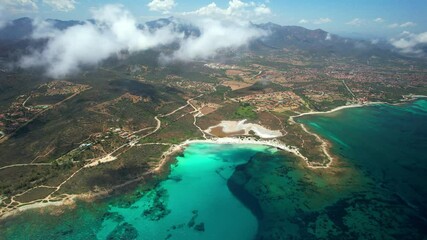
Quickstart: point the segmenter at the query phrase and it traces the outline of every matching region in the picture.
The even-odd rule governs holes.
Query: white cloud
[[[176,4],[174,0],[152,0],[147,6],[149,7],[150,11],[155,11],[165,13],[169,13],[169,12]]]
[[[329,33],[328,32],[325,38],[326,41],[332,40],[332,35]]]
[[[254,16],[260,17],[263,16],[268,15],[272,13],[271,9],[264,4],[259,4],[252,2],[244,2],[240,0],[232,0],[227,4],[229,4],[227,8],[221,8],[217,6],[215,2],[213,2],[208,5],[194,11],[188,12],[183,13],[184,16],[200,16],[214,18],[224,18],[234,20],[253,20]]]
[[[35,0],[0,0],[0,5],[1,7],[2,5],[5,10],[4,14],[5,13],[10,14],[14,14],[25,13],[34,11],[38,10],[38,7]]]
[[[271,9],[266,6],[265,4],[262,4],[260,5],[254,8],[256,9],[254,10],[256,15],[258,16],[271,14],[272,13]]]
[[[377,23],[383,23],[385,20],[382,18],[379,17],[373,20],[373,21]]]
[[[422,33],[418,34],[415,34],[405,31],[397,38],[390,39],[390,43],[395,47],[399,49],[404,53],[420,53],[422,52],[416,48],[421,44],[427,44],[427,32]]]
[[[326,24],[331,22],[333,21],[329,18],[320,18],[318,19],[313,21],[314,24],[319,24],[317,25],[322,24]]]
[[[394,23],[389,25],[388,27],[391,28],[406,28],[416,26],[416,23],[408,21],[409,22],[401,23],[402,24]]]
[[[416,26],[416,24],[412,22],[407,22],[402,24],[399,26],[403,28],[407,27],[411,27]]]
[[[301,24],[305,24],[309,23],[309,21],[305,19],[302,19],[297,23]]]
[[[67,12],[75,9],[76,0],[43,0],[44,3],[50,6],[54,9],[58,11],[60,11]]]
[[[300,24],[315,24],[317,25],[331,23],[332,21],[332,19],[328,18],[321,18],[313,20],[302,19],[299,21],[297,22]]]
[[[83,66],[93,66],[110,57],[119,56],[124,52],[133,53],[173,43],[178,43],[178,50],[166,56],[162,56],[164,61],[206,59],[216,55],[219,51],[233,49],[244,46],[252,40],[265,35],[265,32],[255,27],[248,22],[207,19],[198,19],[190,23],[200,29],[200,35],[186,37],[183,33],[176,30],[173,24],[165,25],[155,29],[150,29],[146,27],[142,29],[138,28],[136,20],[131,14],[120,5],[108,5],[93,11],[94,22],[88,21],[83,24],[70,27],[64,30],[55,29],[47,22],[35,22],[36,28],[32,38],[44,38],[48,39],[47,45],[42,49],[22,58],[20,62],[20,67],[46,67],[47,75],[56,78],[63,77],[77,71]]]
[[[184,15],[192,15],[192,14],[196,15],[200,15],[204,16],[208,15],[225,14],[225,10],[221,9],[218,7],[217,7],[216,3],[213,2],[208,5],[201,8],[195,11],[189,12],[185,12]]]
[[[387,26],[390,28],[398,28],[400,25],[396,23],[394,23]]]
[[[346,24],[354,26],[360,26],[363,22],[364,21],[358,18],[356,18],[352,20],[346,23]]]

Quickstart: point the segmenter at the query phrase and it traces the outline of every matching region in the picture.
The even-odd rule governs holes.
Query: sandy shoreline
[[[427,98],[427,96],[425,95],[404,95],[400,102],[396,103],[378,102],[368,102],[361,104],[353,104],[342,106],[340,106],[330,110],[321,112],[322,111],[314,111],[298,114],[300,115],[291,116],[289,120],[292,122],[295,122],[294,119],[297,118],[304,116],[311,115],[327,114],[336,112],[342,110],[352,108],[357,108],[369,106],[382,105],[382,104],[389,105],[393,105],[397,106],[406,103],[418,100],[423,98]]]
[[[290,115],[289,122],[293,124],[300,124],[303,130],[308,134],[314,136],[317,140],[321,142],[321,148],[324,153],[329,160],[329,163],[319,166],[315,166],[307,160],[306,161],[308,167],[313,168],[329,168],[332,164],[334,159],[331,154],[329,150],[330,146],[329,142],[325,140],[317,134],[308,130],[306,126],[302,123],[295,122],[295,118],[311,115],[315,115],[328,114],[340,111],[345,109],[356,108],[379,105],[391,105],[397,106],[406,103],[410,102],[415,101],[421,98],[427,98],[427,96],[423,95],[409,95],[407,96],[401,96],[404,98],[398,103],[374,102],[369,102],[361,104],[353,104],[337,107],[328,111],[321,112],[317,111],[308,112],[293,116]]]
[[[203,143],[220,144],[262,145],[273,147],[293,154],[301,158],[308,163],[308,159],[300,153],[298,148],[291,146],[286,145],[275,139],[271,140],[256,139],[251,137],[243,137],[237,138],[228,137],[224,138],[217,138],[194,140],[187,140],[177,145],[172,145],[167,151],[162,154],[161,159],[158,165],[150,171],[143,175],[153,174],[151,173],[157,173],[162,170],[169,161],[170,157],[180,152],[184,151],[186,147],[191,144]],[[68,195],[62,199],[56,201],[42,202],[36,202],[23,205],[2,213],[0,220],[7,218],[31,209],[38,209],[48,207],[55,207],[68,206],[74,204],[76,200],[83,199],[87,199],[87,195],[93,195],[95,197],[100,194],[90,193],[86,193],[82,194]]]
[[[191,144],[201,143],[224,144],[230,144],[253,145],[264,145],[274,147],[287,152],[293,153],[302,157],[303,157],[299,152],[298,148],[291,146],[286,145],[277,140],[273,139],[273,140],[258,139],[251,137],[227,137],[223,138],[214,138],[203,140],[188,140],[178,145],[182,148],[186,148],[185,147]]]
[[[317,115],[328,114],[351,108],[359,108],[369,106],[373,106],[383,104],[388,104],[384,102],[369,102],[361,104],[353,104],[342,106],[340,106],[330,110],[321,112],[319,111],[315,111],[304,113],[297,115],[288,117],[291,124],[300,124],[304,132],[315,137],[321,144],[320,148],[323,152],[329,161],[320,165],[313,165],[313,163],[309,162],[307,158],[303,159],[307,162],[306,163],[309,168],[329,168],[332,164],[334,160],[330,151],[330,143],[317,134],[309,130],[303,123],[299,123],[295,121],[295,118],[312,115]]]
[[[31,203],[17,207],[17,208],[6,211],[0,215],[0,220],[3,220],[9,217],[11,217],[19,214],[27,210],[44,208],[49,207],[59,207],[71,205],[75,203],[75,199],[76,199],[78,195],[71,195],[66,198],[56,201],[43,202],[39,202]]]
[[[182,143],[178,145],[173,145],[166,153],[170,156],[176,153],[181,152],[189,145],[194,144],[200,143],[223,144],[253,145],[261,145],[273,147],[286,152],[293,154],[298,157],[302,159],[306,164],[308,168],[315,169],[321,169],[328,168],[332,165],[333,161],[333,156],[328,152],[329,143],[325,141],[318,135],[310,132],[302,125],[304,131],[311,135],[314,135],[322,143],[321,147],[329,161],[326,163],[314,163],[309,161],[309,159],[300,152],[298,147],[287,145],[280,141],[276,139],[257,139],[253,137],[235,137],[215,138],[205,139],[187,140]],[[159,166],[159,169],[163,168]]]
[[[337,107],[331,110],[327,111],[319,112],[321,111],[313,111],[305,113],[302,113],[298,115],[292,116],[288,120],[295,123],[295,118],[298,118],[303,116],[314,115],[328,114],[340,111],[346,109],[354,108],[358,108],[362,107],[378,105],[383,104],[388,104],[384,102],[367,102],[369,103],[359,104],[354,104]]]

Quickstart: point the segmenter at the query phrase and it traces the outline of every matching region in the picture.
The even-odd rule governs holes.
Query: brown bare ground
[[[251,83],[242,82],[236,81],[225,81],[220,85],[226,86],[231,88],[232,90],[233,91],[241,89],[246,88],[252,85]]]
[[[226,73],[226,75],[230,76],[234,76],[239,75],[244,73],[243,71],[239,70],[227,70]]]
[[[201,108],[200,111],[203,115],[207,115],[214,112],[220,107],[221,107],[221,105],[210,103],[206,105]]]
[[[47,197],[50,193],[52,193],[54,189],[52,188],[45,187],[41,187],[39,188],[35,188],[22,195],[15,198],[16,201],[23,202],[28,202],[43,198]]]

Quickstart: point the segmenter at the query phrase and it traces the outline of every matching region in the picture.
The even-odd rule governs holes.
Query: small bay
[[[239,145],[203,143],[195,143],[187,146],[181,156],[176,157],[176,162],[172,165],[170,175],[153,189],[145,192],[135,201],[130,204],[124,204],[118,196],[109,203],[102,201],[91,203],[80,203],[76,209],[67,211],[58,217],[59,221],[54,221],[56,216],[29,211],[6,224],[6,239],[31,239],[175,239],[254,239],[258,230],[258,220],[251,210],[244,205],[229,189],[227,183],[237,166],[248,162],[251,157],[259,153],[274,154],[277,150],[268,146],[258,145]],[[24,231],[18,231],[19,226],[23,227]]]

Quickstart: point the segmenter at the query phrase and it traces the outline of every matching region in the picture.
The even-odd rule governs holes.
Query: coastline
[[[313,111],[305,113],[302,113],[298,115],[292,116],[290,116],[289,121],[293,123],[298,123],[293,119],[297,118],[310,115],[315,115],[328,114],[340,111],[345,109],[356,108],[364,107],[369,106],[373,106],[383,104],[388,104],[390,103],[382,102],[366,102],[368,103],[358,104],[349,104],[351,105],[340,106],[330,110],[321,112],[322,111]]]
[[[393,103],[383,102],[370,102],[355,104],[351,104],[337,107],[327,111],[313,111],[299,114],[294,116],[290,116],[289,121],[293,122],[291,123],[296,123],[295,118],[298,118],[303,116],[312,115],[328,114],[351,108],[357,108],[369,106],[381,105],[381,104],[398,106],[399,105],[410,102],[419,100],[420,99],[427,98],[427,95],[403,95],[401,100],[400,101],[400,102]]]
[[[293,154],[306,162],[308,168],[315,169],[320,169],[329,168],[333,162],[333,158],[328,150],[329,144],[328,142],[324,141],[321,137],[314,133],[309,132],[303,124],[302,126],[303,130],[312,135],[317,136],[322,143],[322,148],[329,160],[329,162],[325,164],[314,164],[309,161],[309,159],[300,152],[298,147],[288,145],[276,139],[259,139],[252,137],[229,137],[219,138],[199,139],[187,140],[177,145],[173,145],[170,149],[166,151],[163,157],[164,161],[159,163],[159,166],[155,169],[153,169],[153,172],[162,169],[167,160],[168,157],[178,152],[182,152],[188,145],[193,144],[201,143],[222,144],[229,144],[252,145],[261,145],[268,146]]]
[[[275,139],[264,140],[251,137],[229,137],[225,138],[197,139],[188,140],[176,145],[172,145],[167,151],[163,153],[157,166],[140,177],[131,181],[118,185],[111,189],[95,193],[91,192],[79,194],[67,195],[64,198],[53,201],[44,202],[42,201],[30,203],[2,212],[0,216],[0,220],[3,220],[9,217],[14,216],[30,209],[38,209],[48,207],[60,207],[73,205],[78,200],[89,200],[108,194],[115,189],[131,184],[140,180],[148,175],[158,173],[164,169],[172,156],[184,150],[190,144],[202,143],[223,144],[259,145],[263,145],[273,147],[296,155],[308,163],[308,159],[299,152],[298,148],[286,145]]]
[[[77,199],[78,195],[68,195],[68,196],[60,200],[56,201],[43,202],[39,202],[29,203],[10,210],[5,212],[0,215],[0,220],[5,220],[5,219],[19,214],[25,211],[33,209],[39,209],[49,207],[58,207],[69,206],[75,203],[76,198]]]
[[[392,104],[384,102],[370,102],[363,104],[356,104],[341,106],[325,112],[309,112],[289,117],[289,121],[293,124],[300,124],[303,130],[307,133],[316,137],[321,143],[322,150],[330,161],[328,163],[320,165],[315,165],[309,161],[309,159],[302,154],[297,147],[287,145],[276,139],[259,139],[252,137],[230,137],[218,138],[214,137],[206,139],[190,139],[176,145],[172,145],[168,150],[163,153],[159,162],[156,167],[145,173],[141,177],[116,186],[110,189],[99,192],[91,192],[79,194],[73,194],[67,195],[61,199],[59,197],[53,201],[43,202],[45,201],[31,202],[12,209],[6,209],[0,216],[0,221],[10,217],[31,209],[38,209],[48,207],[60,207],[73,205],[78,200],[85,200],[89,201],[96,198],[107,195],[116,189],[139,181],[149,175],[152,174],[158,173],[163,170],[165,166],[173,155],[183,151],[187,145],[199,143],[226,144],[257,145],[263,145],[273,147],[293,154],[302,159],[306,162],[308,168],[315,169],[322,169],[329,168],[332,164],[334,159],[330,153],[330,143],[319,136],[319,135],[308,130],[304,124],[296,122],[295,119],[303,116],[312,115],[327,114],[337,112],[344,109],[377,105],[382,104],[395,105],[399,105],[406,102],[415,101],[421,98],[427,98],[427,96],[420,95],[407,100],[404,100],[400,103],[396,103]],[[97,164],[104,162],[97,162]]]
[[[331,143],[324,139],[316,133],[313,132],[307,129],[306,125],[302,123],[295,121],[295,119],[300,117],[312,115],[317,115],[328,114],[338,112],[342,110],[353,108],[358,108],[370,106],[382,105],[386,105],[397,106],[407,103],[419,100],[427,97],[426,95],[408,95],[406,96],[402,96],[401,102],[396,103],[378,102],[368,102],[360,104],[353,104],[342,106],[340,106],[330,110],[321,112],[322,111],[313,111],[299,114],[294,116],[290,116],[288,120],[291,124],[300,124],[301,128],[308,134],[314,136],[317,140],[321,142],[321,147],[323,152],[329,160],[329,162],[322,166],[314,166],[307,160],[306,162],[309,168],[329,168],[332,164],[334,159],[330,153]]]

